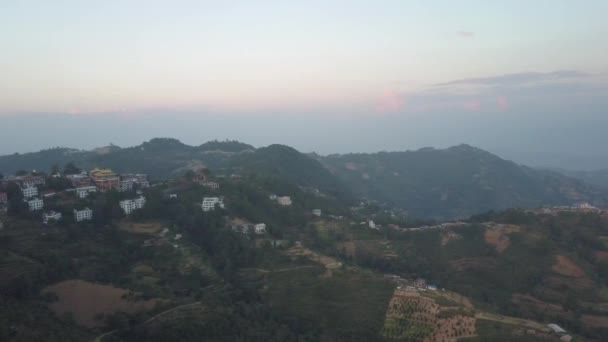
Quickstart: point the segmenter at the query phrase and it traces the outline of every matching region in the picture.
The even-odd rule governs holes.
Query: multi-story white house
[[[135,210],[143,208],[145,205],[146,201],[145,197],[141,196],[135,199],[124,200],[119,202],[120,207],[122,208],[126,215],[130,214]]]
[[[206,182],[201,183],[201,185],[208,188],[212,190],[216,190],[220,187],[218,183],[210,181],[206,181]]]
[[[84,199],[84,198],[88,197],[89,193],[92,193],[97,191],[97,188],[94,186],[86,186],[82,187],[79,187],[75,189],[75,191],[78,196],[79,197]]]
[[[28,185],[30,186],[23,187],[21,190],[24,198],[30,198],[34,197],[38,195],[38,191],[37,187],[33,185]]]
[[[323,214],[322,213],[321,209],[313,209],[312,212],[313,215],[319,217]]]
[[[288,196],[277,197],[277,203],[280,205],[284,206],[288,206],[292,205],[292,201],[290,197]]]
[[[79,222],[92,219],[92,214],[93,214],[92,210],[88,208],[83,208],[85,209],[79,210],[74,209],[74,218],[76,222]]]
[[[220,208],[224,209],[224,205],[223,198],[215,197],[206,197],[203,199],[202,206],[202,210],[206,212],[215,209],[215,205],[217,204]]]
[[[38,198],[35,198],[27,201],[29,207],[29,211],[31,211],[42,210],[44,206],[43,200]]]
[[[254,228],[255,234],[259,234],[260,235],[266,233],[266,225],[263,223],[257,223],[259,224],[255,224]]]
[[[126,179],[120,181],[120,191],[123,192],[129,191],[132,190],[135,183],[136,182],[132,179]]]
[[[43,221],[46,225],[47,224],[51,221],[57,221],[61,220],[62,216],[62,214],[58,212],[52,211],[48,212],[45,212],[43,215]]]

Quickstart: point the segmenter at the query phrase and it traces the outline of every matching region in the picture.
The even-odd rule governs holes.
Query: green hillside
[[[439,218],[466,217],[472,214],[492,209],[503,209],[515,207],[536,207],[545,204],[571,204],[577,201],[585,201],[603,203],[606,197],[599,191],[577,180],[548,171],[539,171],[504,160],[488,152],[466,145],[461,145],[445,149],[424,148],[416,151],[398,152],[383,152],[371,154],[357,154],[335,155],[319,158],[334,174],[348,185],[357,195],[408,210],[414,216]]]

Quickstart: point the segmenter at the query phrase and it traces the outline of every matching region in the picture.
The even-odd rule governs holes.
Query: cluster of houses
[[[253,233],[257,235],[261,235],[266,233],[266,224],[262,223],[257,223],[259,224],[233,224],[231,225],[231,229],[235,232],[236,232],[244,234]]]
[[[119,205],[123,210],[126,215],[130,215],[134,210],[141,209],[145,206],[146,202],[146,198],[142,196],[138,196],[140,197],[133,199],[129,199],[123,200],[119,202]]]
[[[275,194],[271,194],[270,196],[269,194],[269,199],[273,201],[276,201],[279,205],[284,206],[291,206],[292,204],[292,202],[291,197],[287,196],[278,196]]]
[[[530,210],[526,211],[536,214],[557,215],[558,213],[567,212],[590,213],[602,213],[603,210],[585,202],[581,202],[583,203],[578,203],[571,206],[549,206],[538,209]]]
[[[86,170],[79,174],[70,175],[66,175],[66,178],[70,180],[72,184],[75,188],[70,190],[75,191],[81,198],[85,198],[89,193],[98,191],[105,192],[103,191],[114,190],[124,192],[133,190],[136,186],[140,188],[146,188],[150,186],[147,175],[145,174],[125,174],[117,175],[110,169],[102,169],[96,168],[87,173]]]
[[[139,188],[146,188],[150,186],[147,175],[143,174],[126,174],[118,175],[109,169],[94,169],[89,172],[84,171],[78,174],[65,175],[65,178],[72,184],[73,188],[67,189],[63,192],[70,193],[74,193],[78,198],[85,199],[92,193],[113,190],[124,192],[133,190],[136,186]],[[39,188],[47,183],[44,177],[36,175],[26,175],[21,176],[9,177],[1,181],[5,184],[14,183],[20,187],[23,200],[27,205],[30,212],[39,211],[44,209],[44,199],[57,195],[51,191],[40,193]],[[141,195],[140,197],[120,202],[120,206],[128,216],[133,210],[144,208],[145,203],[145,198]],[[73,210],[74,220],[77,222],[91,220],[93,216],[93,212],[89,207]],[[47,211],[42,214],[44,224],[54,221],[60,221],[62,218],[62,214],[55,211]],[[6,212],[7,208],[8,198],[7,193],[0,191],[0,211]],[[51,177],[59,178],[62,175],[56,174]]]
[[[401,289],[407,291],[436,291],[438,290],[437,286],[427,283],[425,279],[421,278],[411,279],[407,279],[397,275],[385,274],[384,278],[398,285],[397,289]]]
[[[216,206],[217,206],[223,209],[225,208],[223,198],[221,197],[204,197],[201,205],[204,212],[215,210]]]

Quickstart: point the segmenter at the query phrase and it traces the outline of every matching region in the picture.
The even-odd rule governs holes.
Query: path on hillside
[[[117,329],[110,331],[96,337],[93,342],[101,342],[104,337],[108,335],[110,335],[117,331]]]
[[[160,313],[141,324],[144,325],[162,316],[183,308],[188,307],[199,305],[203,304],[200,302],[193,302],[195,303],[191,303],[178,306],[171,309],[169,309]]]
[[[244,268],[240,269],[240,271],[244,271],[253,270],[263,273],[277,273],[290,271],[299,269],[308,268],[313,268],[318,266],[312,265],[306,265],[304,266],[299,266],[291,268],[282,269],[276,270],[271,270],[256,268]]]
[[[537,322],[525,319],[495,314],[490,313],[486,312],[478,312],[474,315],[476,319],[487,320],[499,322],[514,325],[524,326],[530,328],[541,330],[546,330],[547,328],[545,325]]]

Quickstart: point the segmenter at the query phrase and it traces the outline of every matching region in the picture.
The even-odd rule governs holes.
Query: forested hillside
[[[413,216],[424,217],[435,217],[441,219],[456,217],[464,217],[487,210],[517,207],[535,207],[547,204],[559,204],[568,205],[578,201],[587,201],[601,204],[606,202],[606,194],[578,180],[552,172],[535,170],[500,158],[488,152],[466,145],[461,145],[445,149],[424,148],[416,151],[398,152],[383,152],[372,154],[357,154],[333,155],[319,158],[332,172],[352,189],[356,195],[408,210]]]

